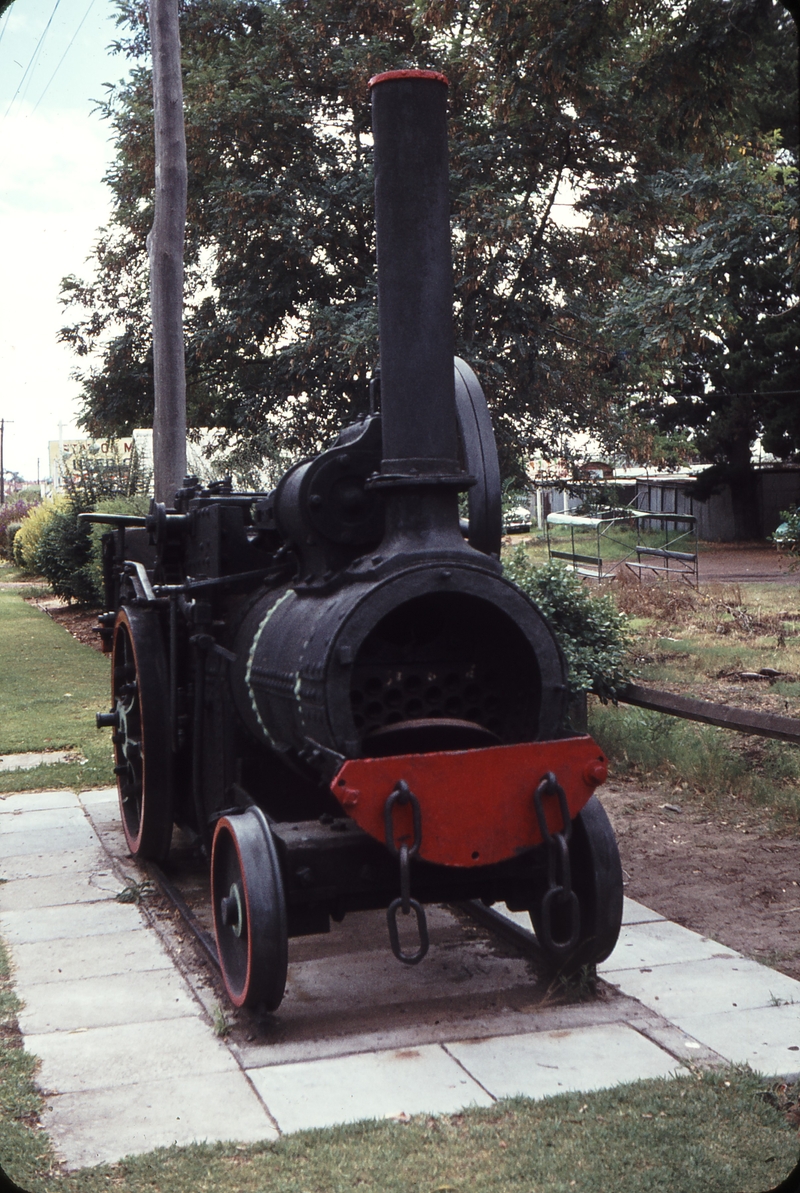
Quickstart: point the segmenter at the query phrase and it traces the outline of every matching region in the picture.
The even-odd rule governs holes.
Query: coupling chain
[[[419,902],[410,896],[410,859],[419,853],[421,842],[421,811],[419,802],[404,780],[400,780],[387,799],[384,809],[385,836],[387,847],[399,858],[400,872],[400,897],[392,901],[387,911],[387,919],[391,948],[396,958],[405,964],[412,965],[418,964],[425,956],[430,945],[425,911]],[[400,945],[397,917],[398,909],[407,917],[413,909],[416,919],[420,943],[416,953],[404,953]],[[412,809],[413,837],[410,845],[404,842],[398,847],[394,837],[393,810],[395,805],[404,806],[409,804]]]
[[[569,841],[572,833],[572,823],[565,793],[553,772],[546,772],[534,793],[534,805],[538,823],[547,854],[547,889],[543,897],[539,913],[540,923],[537,932],[545,949],[554,954],[569,954],[574,950],[580,939],[580,907],[578,898],[572,887]],[[562,823],[561,831],[551,832],[548,826],[543,804],[544,798],[553,795],[557,797]],[[554,936],[553,927],[554,909],[558,920],[558,939]]]

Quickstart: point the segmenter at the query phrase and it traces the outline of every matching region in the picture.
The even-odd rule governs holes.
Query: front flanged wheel
[[[134,857],[158,861],[165,859],[169,851],[173,820],[172,759],[169,719],[167,667],[158,616],[151,610],[122,607],[115,622],[112,655],[112,714],[115,767],[123,829],[131,853]]]
[[[573,974],[584,965],[596,965],[608,958],[616,945],[621,926],[623,909],[623,876],[617,841],[606,813],[596,796],[592,797],[573,821],[569,850],[572,889],[576,894],[580,911],[580,932],[576,945],[566,956],[561,952],[548,952],[541,926],[541,900],[531,909],[530,916],[538,939],[553,965],[562,973]],[[569,937],[568,921],[560,922],[558,912],[554,909],[551,926],[552,934],[556,941]]]
[[[288,934],[284,889],[276,847],[266,818],[260,809],[252,807],[240,814],[223,816],[217,823],[213,840],[211,866],[211,894],[216,940],[223,979],[228,995],[235,1006],[262,1007],[269,1011],[275,1011],[282,1001],[286,982],[288,962]]]

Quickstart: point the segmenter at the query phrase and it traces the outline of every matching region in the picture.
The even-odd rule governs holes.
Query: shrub
[[[18,498],[15,502],[5,504],[0,507],[0,557],[12,559],[12,545],[14,536],[22,521],[33,507],[27,501]]]
[[[87,565],[87,573],[91,579],[99,601],[103,595],[102,537],[109,532],[109,525],[91,523],[89,532],[91,556]],[[95,508],[97,512],[143,516],[149,512],[150,498],[145,494],[130,497],[114,497],[98,502]]]
[[[604,702],[615,701],[619,688],[627,682],[629,677],[625,662],[629,634],[627,620],[617,609],[611,595],[592,596],[577,574],[555,561],[539,566],[533,565],[522,546],[516,548],[505,565],[505,575],[523,590],[549,620],[567,659],[572,696],[592,691]]]
[[[36,552],[39,540],[44,529],[57,510],[64,508],[66,500],[63,496],[46,500],[29,510],[13,540],[13,557],[15,562],[22,570],[31,574],[36,574]]]
[[[39,486],[27,486],[16,493],[17,500],[23,501],[29,505],[36,505],[40,503],[42,499],[41,491]]]
[[[794,555],[800,554],[800,511],[794,503],[789,509],[780,513],[782,524],[771,537],[779,547]]]
[[[77,522],[81,506],[68,502],[48,519],[40,535],[36,546],[35,559],[36,570],[48,581],[55,595],[82,604],[96,604],[100,598],[92,573],[92,543],[89,527],[84,523]]]
[[[90,605],[101,604],[103,599],[102,538],[109,529],[107,525],[86,523],[78,520],[79,513],[84,512],[77,501],[71,500],[59,509],[48,522],[39,539],[36,551],[36,566],[40,574],[46,578],[55,594],[67,600]],[[150,498],[144,495],[136,497],[117,497],[98,502],[95,509],[99,512],[143,515],[148,512]]]

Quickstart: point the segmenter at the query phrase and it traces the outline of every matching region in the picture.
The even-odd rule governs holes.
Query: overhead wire
[[[84,14],[79,24],[46,85],[35,105],[31,114],[35,113],[39,105],[42,101],[71,48],[90,13],[95,3],[95,0],[90,0],[89,5]]]
[[[53,9],[20,81],[15,92],[3,117],[3,123],[8,116],[24,84],[28,74],[42,47],[56,12],[60,4],[61,0],[56,0],[55,4]]]

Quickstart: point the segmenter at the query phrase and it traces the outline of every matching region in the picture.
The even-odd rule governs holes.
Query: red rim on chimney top
[[[413,69],[405,69],[385,72],[375,75],[368,81],[368,87],[371,88],[378,84],[389,81],[408,79],[422,79],[440,82],[449,87],[449,81],[446,76],[438,72]]]

